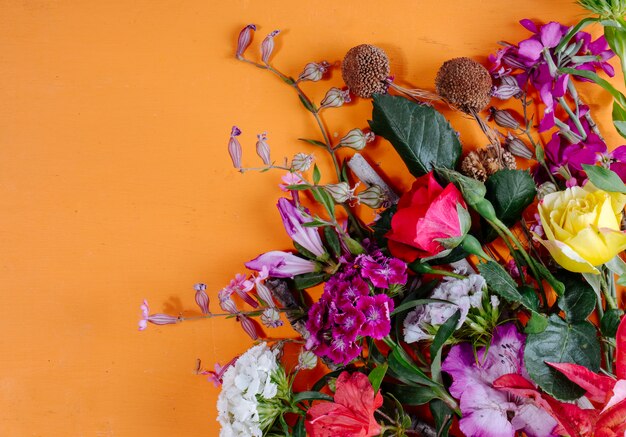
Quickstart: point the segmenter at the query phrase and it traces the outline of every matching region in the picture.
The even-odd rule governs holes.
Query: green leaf
[[[321,174],[317,164],[314,164],[313,175],[313,183],[317,186],[320,181],[321,177]]]
[[[497,217],[508,226],[511,226],[521,219],[522,213],[534,200],[536,193],[535,183],[530,175],[528,171],[504,169],[497,172],[489,177],[485,184],[487,191],[486,198],[491,201],[496,213]]]
[[[294,246],[299,253],[305,257],[310,259],[312,260],[316,260],[317,256],[308,250],[298,243],[294,241],[293,242]]]
[[[299,98],[301,102],[307,110],[313,113],[314,113],[317,111],[315,107],[312,102],[311,102],[307,99],[306,99],[301,95],[299,95]]]
[[[294,403],[298,403],[300,402],[314,400],[318,400],[333,401],[333,397],[327,394],[316,391],[305,391],[294,394],[293,399]]]
[[[588,79],[594,82],[599,85],[611,94],[619,105],[626,108],[626,97],[612,85],[607,81],[601,78],[594,72],[586,70],[580,70],[569,68],[562,68],[559,70],[563,73],[570,74],[576,76],[580,76]]]
[[[298,140],[326,149],[327,149],[327,147],[325,143],[317,140],[302,138],[298,138]]]
[[[306,289],[317,285],[324,282],[328,279],[328,275],[323,272],[313,272],[311,273],[306,273],[301,275],[297,275],[293,278],[296,288],[300,290]]]
[[[626,138],[626,110],[622,107],[616,102],[614,102],[613,107],[612,115],[613,123],[615,127],[618,132],[622,137]]]
[[[443,401],[439,399],[434,399],[430,404],[430,410],[433,416],[435,422],[435,426],[437,431],[437,437],[448,437],[449,429],[452,423],[454,413]]]
[[[427,298],[428,299],[417,299],[408,301],[403,303],[395,308],[391,315],[395,316],[411,309],[417,306],[432,303],[440,303],[451,304],[452,302],[444,300]]]
[[[460,310],[457,310],[445,323],[440,326],[430,347],[430,355],[432,359],[431,368],[431,375],[433,380],[442,383],[441,374],[441,365],[442,347],[457,329],[457,325],[460,318]]]
[[[538,334],[542,332],[547,328],[548,324],[548,318],[545,316],[535,311],[531,311],[531,317],[527,323],[525,327],[525,333],[530,334]]]
[[[311,191],[316,201],[322,204],[330,216],[330,217],[335,218],[335,203],[330,194],[326,192],[323,188],[319,187],[314,187]]]
[[[439,396],[431,387],[419,387],[396,384],[385,384],[384,386],[385,392],[391,393],[399,401],[404,405],[414,406],[426,404]]]
[[[388,363],[381,364],[376,367],[369,373],[368,378],[374,389],[374,392],[377,393],[384,378],[387,372],[388,368]]]
[[[518,291],[516,283],[501,265],[493,261],[488,261],[478,265],[479,272],[484,278],[490,290],[497,294],[501,297],[512,303],[519,302],[527,308],[533,310],[536,306],[530,298],[523,295]]]
[[[565,287],[563,283],[555,278],[553,274],[540,262],[534,258],[530,258],[537,270],[540,274],[540,276],[544,278],[549,284],[557,294],[559,296],[563,295],[565,291]]]
[[[298,184],[294,185],[289,185],[285,187],[288,190],[296,191],[300,191],[307,190],[311,188],[311,186],[307,184]]]
[[[395,374],[397,378],[406,383],[414,385],[414,384],[434,387],[439,385],[437,383],[432,381],[427,375],[410,361],[411,360],[406,353],[400,346],[397,346],[392,348],[388,356],[388,360],[389,370]]]
[[[372,119],[369,123],[372,130],[375,134],[383,137],[391,143],[405,163],[411,174],[418,177],[427,173],[435,167],[455,168],[461,155],[462,148],[456,133],[445,118],[432,107],[418,104],[402,97],[387,94],[381,95],[373,95],[373,110]]]
[[[522,295],[526,302],[528,303],[529,309],[536,311],[538,310],[540,303],[536,290],[532,287],[528,286],[519,286],[519,291]]]
[[[598,18],[592,17],[587,17],[582,20],[568,31],[568,32],[562,39],[555,49],[555,53],[559,53],[569,42],[580,30],[589,24],[593,23],[598,21]]]
[[[526,341],[524,356],[526,368],[532,380],[548,393],[561,400],[573,400],[583,395],[585,391],[567,379],[564,375],[548,366],[544,362],[567,363],[572,363],[584,366],[594,372],[599,370],[601,353],[594,325],[587,321],[568,323],[556,315],[551,315],[547,328],[540,334],[529,334]]]
[[[620,309],[608,309],[605,313],[601,320],[600,327],[603,336],[608,337],[615,338],[620,322],[621,318],[625,312]]]
[[[296,423],[293,428],[293,437],[306,437],[306,433],[304,417],[300,417]]]
[[[558,300],[558,305],[564,312],[567,320],[571,322],[586,320],[588,316],[592,313],[596,305],[596,295],[592,287],[585,281],[581,275],[567,272],[562,272],[557,275],[560,281],[564,284],[566,291]]]
[[[593,165],[581,164],[591,182],[598,188],[605,191],[626,194],[626,186],[619,176],[614,172],[609,169],[602,167]]]
[[[340,242],[336,232],[333,227],[324,227],[324,234],[326,242],[330,247],[333,253],[336,257],[340,256],[342,251],[341,250]]]

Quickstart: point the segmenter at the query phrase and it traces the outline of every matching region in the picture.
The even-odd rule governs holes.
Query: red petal
[[[626,379],[626,317],[623,317],[618,328],[616,336],[616,353],[615,357],[616,367],[616,375],[618,379]]]
[[[626,399],[619,402],[600,414],[597,424],[597,428],[607,428],[613,431],[616,431],[624,426],[626,421]]]
[[[597,374],[582,366],[569,363],[555,363],[547,362],[545,363],[564,374],[567,378],[587,391],[585,395],[589,400],[603,404],[607,401],[609,395],[616,381],[609,377]]]

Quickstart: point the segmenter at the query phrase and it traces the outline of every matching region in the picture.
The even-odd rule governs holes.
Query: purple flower
[[[281,278],[291,278],[297,275],[318,271],[319,267],[315,262],[303,259],[287,252],[277,251],[271,251],[261,255],[254,259],[245,263],[246,268],[256,271],[261,271],[264,266],[268,269],[270,277]]]
[[[236,56],[239,60],[243,58],[243,54],[250,44],[252,39],[253,32],[256,31],[256,26],[253,24],[249,24],[241,30],[240,35],[239,33],[237,48],[236,52]]]
[[[538,29],[536,25],[529,20],[526,19],[519,22],[525,27],[535,33],[532,37],[519,43],[519,55],[532,61],[536,61],[540,59],[544,50],[556,47],[558,45],[568,29],[559,23],[555,22],[551,22]]]
[[[141,306],[142,318],[139,322],[138,326],[140,331],[146,330],[148,322],[154,324],[158,325],[175,324],[180,321],[178,317],[160,313],[154,314],[149,314],[149,307],[147,302],[148,301],[144,299]]]
[[[206,284],[199,283],[194,285],[194,289],[196,290],[195,298],[196,304],[200,307],[202,314],[210,314],[209,307],[209,298],[206,292],[206,288],[207,288]]]
[[[258,308],[258,303],[252,298],[248,292],[254,287],[253,282],[248,280],[246,275],[242,274],[237,274],[234,279],[230,281],[229,285],[222,290],[219,295],[220,301],[220,306],[224,300],[225,302],[234,292],[238,295],[248,304],[254,308]]]
[[[233,165],[237,169],[241,169],[242,165],[242,148],[237,138],[235,138],[241,134],[241,130],[237,126],[233,126],[231,132],[228,149]]]
[[[493,387],[493,381],[503,375],[512,373],[526,376],[523,360],[523,352],[525,337],[519,333],[513,322],[496,327],[490,348],[482,348],[475,354],[470,344],[465,343],[452,347],[441,368],[452,376],[453,382],[450,388],[450,393],[459,400],[463,417],[459,422],[461,431],[466,435],[489,437],[513,437],[520,431],[531,437],[552,436],[557,423],[549,414],[533,405],[530,400],[510,395]]]
[[[362,275],[371,281],[375,287],[387,289],[392,285],[401,284],[405,284],[407,280],[406,263],[400,259],[394,258],[381,257],[376,260],[371,256],[361,256],[356,260],[362,268]]]
[[[329,347],[327,355],[329,359],[336,363],[345,365],[355,359],[361,353],[361,346],[340,333],[339,335],[334,335]]]
[[[306,223],[311,223],[313,219],[295,206],[293,202],[285,198],[279,198],[277,206],[284,226],[289,236],[293,240],[305,249],[318,257],[323,256],[326,252],[321,240],[318,230],[315,228],[302,226]]]
[[[334,320],[335,328],[333,332],[333,336],[340,335],[347,340],[352,341],[356,340],[357,336],[362,333],[361,328],[366,319],[362,312],[353,306],[345,306],[339,314],[335,315]]]
[[[237,316],[237,320],[241,323],[243,330],[249,335],[252,340],[257,340],[259,337],[256,325],[254,321],[245,315],[240,314]]]
[[[386,295],[382,294],[372,297],[365,297],[359,300],[357,307],[363,314],[365,321],[361,330],[361,335],[369,336],[375,339],[382,339],[389,334],[391,327],[390,315],[394,307],[394,303],[392,299]]]
[[[256,144],[256,151],[258,155],[266,166],[271,164],[270,155],[270,149],[267,143],[267,136],[265,132],[257,135],[258,140]]]

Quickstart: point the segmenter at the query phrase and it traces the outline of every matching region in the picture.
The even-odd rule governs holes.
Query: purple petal
[[[547,412],[531,404],[525,404],[518,408],[511,422],[514,428],[519,431],[523,431],[528,437],[541,437],[552,436],[557,423]]]
[[[554,114],[551,110],[550,112],[546,112],[543,118],[540,123],[539,128],[539,132],[544,132],[548,130],[549,130],[555,126],[555,119]]]
[[[607,50],[608,48],[608,44],[604,35],[603,35],[597,39],[589,44],[588,46],[588,50],[594,55],[598,55]]]
[[[542,49],[543,51],[543,46],[540,42],[535,39],[530,38],[519,43],[519,52],[518,50],[519,55],[532,60],[535,61],[539,59],[541,55]]]
[[[515,430],[508,419],[508,413],[512,412],[516,409],[516,405],[507,401],[507,396],[483,384],[473,384],[466,387],[460,405],[463,417],[459,422],[460,428],[464,435],[468,436],[483,437],[515,437]]]
[[[290,253],[279,251],[270,251],[246,263],[245,266],[251,270],[261,271],[264,266],[268,267],[270,277],[283,278],[289,278],[293,276],[316,271],[317,266],[314,262],[300,258]]]
[[[520,24],[528,30],[534,33],[538,33],[539,31],[538,27],[537,26],[532,20],[528,19],[523,19],[519,21]]]
[[[622,145],[613,150],[610,154],[610,157],[618,161],[626,162],[626,145]]]
[[[554,97],[555,97],[559,98],[564,96],[566,91],[569,78],[569,75],[565,74],[563,74],[558,77],[555,84],[553,92]]]
[[[610,164],[610,169],[616,173],[623,180],[621,181],[626,181],[626,163],[618,162]]]
[[[552,48],[557,46],[561,40],[563,36],[562,27],[560,23],[555,22],[551,22],[541,27],[540,34],[541,41],[544,47]]]

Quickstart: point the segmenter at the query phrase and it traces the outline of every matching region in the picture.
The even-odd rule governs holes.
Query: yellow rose
[[[626,249],[626,233],[620,230],[623,209],[626,203],[626,195],[618,193],[610,193],[598,189],[589,182],[583,187],[574,187],[547,195],[540,203],[538,207],[542,225],[547,241],[536,237],[550,253],[557,263],[569,271],[599,274],[597,267],[607,262],[620,252]]]

